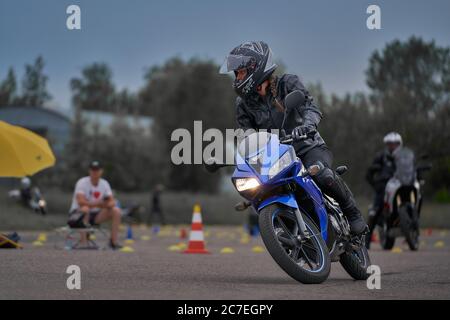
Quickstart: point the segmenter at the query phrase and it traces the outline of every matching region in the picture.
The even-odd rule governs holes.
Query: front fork
[[[257,211],[260,211],[264,207],[269,205],[273,203],[278,203],[289,207],[294,211],[296,219],[298,223],[299,231],[302,238],[310,236],[308,231],[302,215],[300,211],[297,203],[294,196],[291,194],[285,194],[283,195],[279,195],[265,200],[258,205]]]
[[[297,208],[293,208],[295,213],[296,218],[298,223],[300,235],[303,237],[301,238],[307,238],[309,237],[309,233],[308,231],[302,215],[299,209]]]

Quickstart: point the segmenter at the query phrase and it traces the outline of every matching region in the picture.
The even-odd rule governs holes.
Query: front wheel
[[[385,250],[390,250],[394,247],[395,241],[395,237],[390,236],[389,234],[389,230],[386,219],[384,217],[381,222],[378,226],[380,243],[382,248]]]
[[[400,226],[403,233],[410,249],[411,250],[416,252],[419,248],[419,233],[418,220],[417,215],[414,209],[406,206],[399,207]]]
[[[330,271],[331,263],[328,249],[320,233],[315,225],[306,215],[302,214],[309,236],[301,238],[295,213],[291,208],[277,204],[273,204],[261,209],[259,216],[259,224],[262,239],[268,251],[277,264],[290,276],[301,283],[308,284],[314,284],[321,283],[328,278]]]

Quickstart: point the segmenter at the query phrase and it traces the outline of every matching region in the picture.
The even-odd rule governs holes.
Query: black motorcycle
[[[421,189],[425,182],[422,174],[432,168],[430,164],[415,166],[413,163],[412,168],[408,168],[410,161],[404,161],[410,156],[401,155],[400,151],[396,158],[396,172],[392,178],[386,184],[383,209],[375,221],[377,227],[382,248],[386,250],[391,250],[395,243],[395,238],[404,236],[410,249],[414,251],[418,250],[419,246],[419,238],[420,232],[419,225],[421,208],[423,199]],[[405,153],[410,152],[405,148],[401,152]],[[420,158],[425,159],[426,155]]]

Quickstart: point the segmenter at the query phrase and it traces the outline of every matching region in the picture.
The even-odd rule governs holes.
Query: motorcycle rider
[[[369,211],[368,220],[369,232],[366,238],[366,248],[370,248],[371,237],[379,216],[382,211],[384,204],[384,196],[386,184],[396,171],[394,153],[397,149],[401,147],[403,143],[401,135],[396,132],[387,133],[383,139],[385,147],[383,151],[378,152],[372,162],[371,166],[367,169],[366,179],[370,185],[371,185],[375,192],[372,205]]]
[[[244,42],[232,50],[225,60],[220,73],[234,73],[234,79],[233,86],[238,96],[236,100],[236,117],[237,125],[244,130],[253,129],[279,130],[284,129],[288,133],[292,132],[292,136],[296,141],[293,145],[298,155],[306,167],[316,164],[320,161],[323,165],[321,171],[313,177],[323,192],[332,197],[337,201],[348,220],[353,234],[361,234],[366,230],[367,226],[350,190],[341,177],[332,170],[333,155],[318,132],[317,128],[322,115],[309,93],[296,75],[286,74],[278,77],[273,74],[277,66],[273,61],[272,52],[267,43],[260,41]],[[305,97],[305,104],[292,110],[287,110],[287,116],[283,128],[281,128],[285,112],[283,101],[287,94],[296,90],[301,90]],[[301,140],[297,139],[303,135],[307,135],[307,139]]]

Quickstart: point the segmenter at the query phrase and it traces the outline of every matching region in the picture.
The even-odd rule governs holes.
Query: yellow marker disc
[[[255,246],[252,248],[252,252],[259,253],[264,252],[264,248],[260,246]]]
[[[121,250],[120,248],[120,251],[123,252],[129,253],[134,252],[134,249],[128,246],[124,246]]]
[[[229,247],[226,247],[224,248],[219,252],[225,254],[234,253],[234,249],[233,249]]]
[[[442,241],[437,241],[434,245],[434,247],[439,248],[441,248],[445,246],[445,243]]]
[[[393,253],[399,253],[403,252],[402,248],[398,247],[394,247],[391,251]]]

